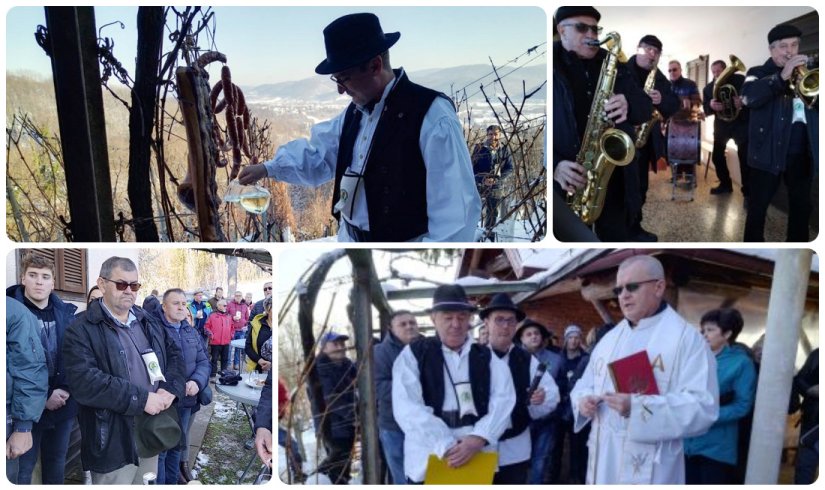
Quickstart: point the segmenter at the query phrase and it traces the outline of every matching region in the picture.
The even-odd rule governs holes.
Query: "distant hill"
[[[252,87],[242,87],[247,100],[252,103],[270,103],[282,101],[295,101],[324,104],[349,102],[349,97],[338,95],[333,83],[326,76],[314,76],[302,80],[260,85]],[[409,76],[411,80],[422,85],[442,91],[450,95],[452,90],[457,90],[469,84],[466,89],[473,102],[483,97],[479,92],[479,87],[483,82],[488,95],[496,93],[493,86],[487,86],[493,79],[490,65],[467,65],[444,69],[432,69],[410,72]],[[547,64],[523,66],[503,79],[505,88],[513,99],[520,100],[522,95],[524,81],[528,92],[533,90],[547,80]],[[534,101],[546,101],[546,85],[534,97]],[[499,75],[503,76],[514,69],[508,66],[499,71]]]

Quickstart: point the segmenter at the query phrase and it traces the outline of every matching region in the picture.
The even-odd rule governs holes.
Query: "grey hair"
[[[636,255],[624,260],[619,266],[618,270],[620,271],[637,263],[641,264],[646,271],[650,274],[651,279],[665,279],[664,268],[659,260],[649,255]]]
[[[122,257],[113,256],[104,261],[101,267],[100,273],[100,277],[108,279],[110,278],[113,270],[117,268],[127,272],[137,271],[137,268],[134,262],[130,259]]]
[[[170,295],[173,294],[180,294],[185,296],[185,293],[183,289],[179,288],[171,288],[164,292],[163,296],[162,297],[162,302],[165,302]]]

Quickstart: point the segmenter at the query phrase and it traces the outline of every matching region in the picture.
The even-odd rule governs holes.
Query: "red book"
[[[619,393],[654,395],[658,395],[659,393],[652,367],[646,349],[621,359],[619,359],[608,364],[609,369],[614,385]]]

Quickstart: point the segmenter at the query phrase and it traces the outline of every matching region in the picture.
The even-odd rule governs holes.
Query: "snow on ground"
[[[324,460],[325,455],[323,451],[316,455],[317,442],[313,430],[308,430],[301,434],[303,448],[306,456],[303,466],[304,473],[308,475],[306,485],[328,485],[332,483],[326,474],[315,473],[315,469],[318,463]],[[287,462],[285,449],[279,445],[278,448],[278,464],[277,468],[281,481],[286,482],[288,478],[287,475]],[[353,474],[349,484],[352,485],[360,485],[362,481],[361,473],[354,473],[360,466],[360,462],[357,461],[352,464],[353,470]]]

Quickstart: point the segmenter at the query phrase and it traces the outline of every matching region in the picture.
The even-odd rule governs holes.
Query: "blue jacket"
[[[62,347],[66,330],[74,320],[77,306],[62,301],[55,293],[50,293],[49,302],[53,308],[56,323],[57,347],[55,362],[55,374],[48,379],[47,401],[55,389],[62,389],[73,395],[68,385]],[[45,409],[38,423],[39,427],[46,429],[51,428],[56,424],[77,416],[78,408],[74,396],[70,396],[65,405],[54,411]],[[15,299],[25,306],[23,285],[13,285],[6,289],[7,296]],[[40,337],[40,332],[38,327],[38,340]]]
[[[48,370],[38,330],[37,320],[25,306],[16,300],[6,297],[6,352],[7,362],[6,385],[6,399],[7,417],[11,418],[15,429],[31,430],[33,423],[39,420],[44,410],[47,392]]]
[[[753,362],[744,351],[726,346],[716,355],[720,400],[719,418],[704,435],[684,439],[685,456],[700,455],[730,465],[737,465],[738,422],[752,410],[756,392],[756,372]]]
[[[748,163],[751,167],[777,175],[785,170],[791,132],[793,109],[793,93],[789,90],[787,81],[782,80],[780,74],[782,69],[774,63],[772,59],[768,59],[764,65],[752,67],[748,70],[746,81],[742,89],[742,94],[750,111],[748,150]],[[805,108],[806,127],[814,169],[818,171],[818,102],[813,109]]]
[[[201,336],[205,338],[207,337],[204,326],[208,317],[212,312],[211,305],[206,301],[197,302],[193,300],[187,303],[187,306],[192,316],[194,323],[193,327]],[[203,317],[197,320],[196,316],[198,310],[203,310]]]
[[[474,148],[471,158],[475,180],[477,186],[482,186],[486,177],[495,177],[496,183],[491,187],[498,190],[500,183],[500,179],[506,178],[513,171],[513,166],[511,154],[509,149],[502,141],[494,157],[491,150],[485,143],[478,143]]]
[[[169,336],[182,351],[184,367],[183,371],[185,381],[194,380],[198,386],[199,390],[203,390],[208,384],[211,367],[200,336],[196,330],[184,319],[181,323],[180,329],[176,329],[166,320],[165,316],[161,316],[161,322],[166,328]],[[181,407],[188,408],[199,406],[197,402],[197,396],[185,396],[181,403]]]
[[[354,425],[357,415],[355,382],[357,375],[356,367],[350,359],[346,358],[340,361],[334,361],[326,354],[321,353],[316,357],[315,368],[318,374],[326,408],[325,412],[321,413],[317,412],[313,414],[315,419],[316,427],[320,427],[326,439],[346,439],[354,437],[355,431]],[[317,408],[317,404],[313,404],[313,408]]]

